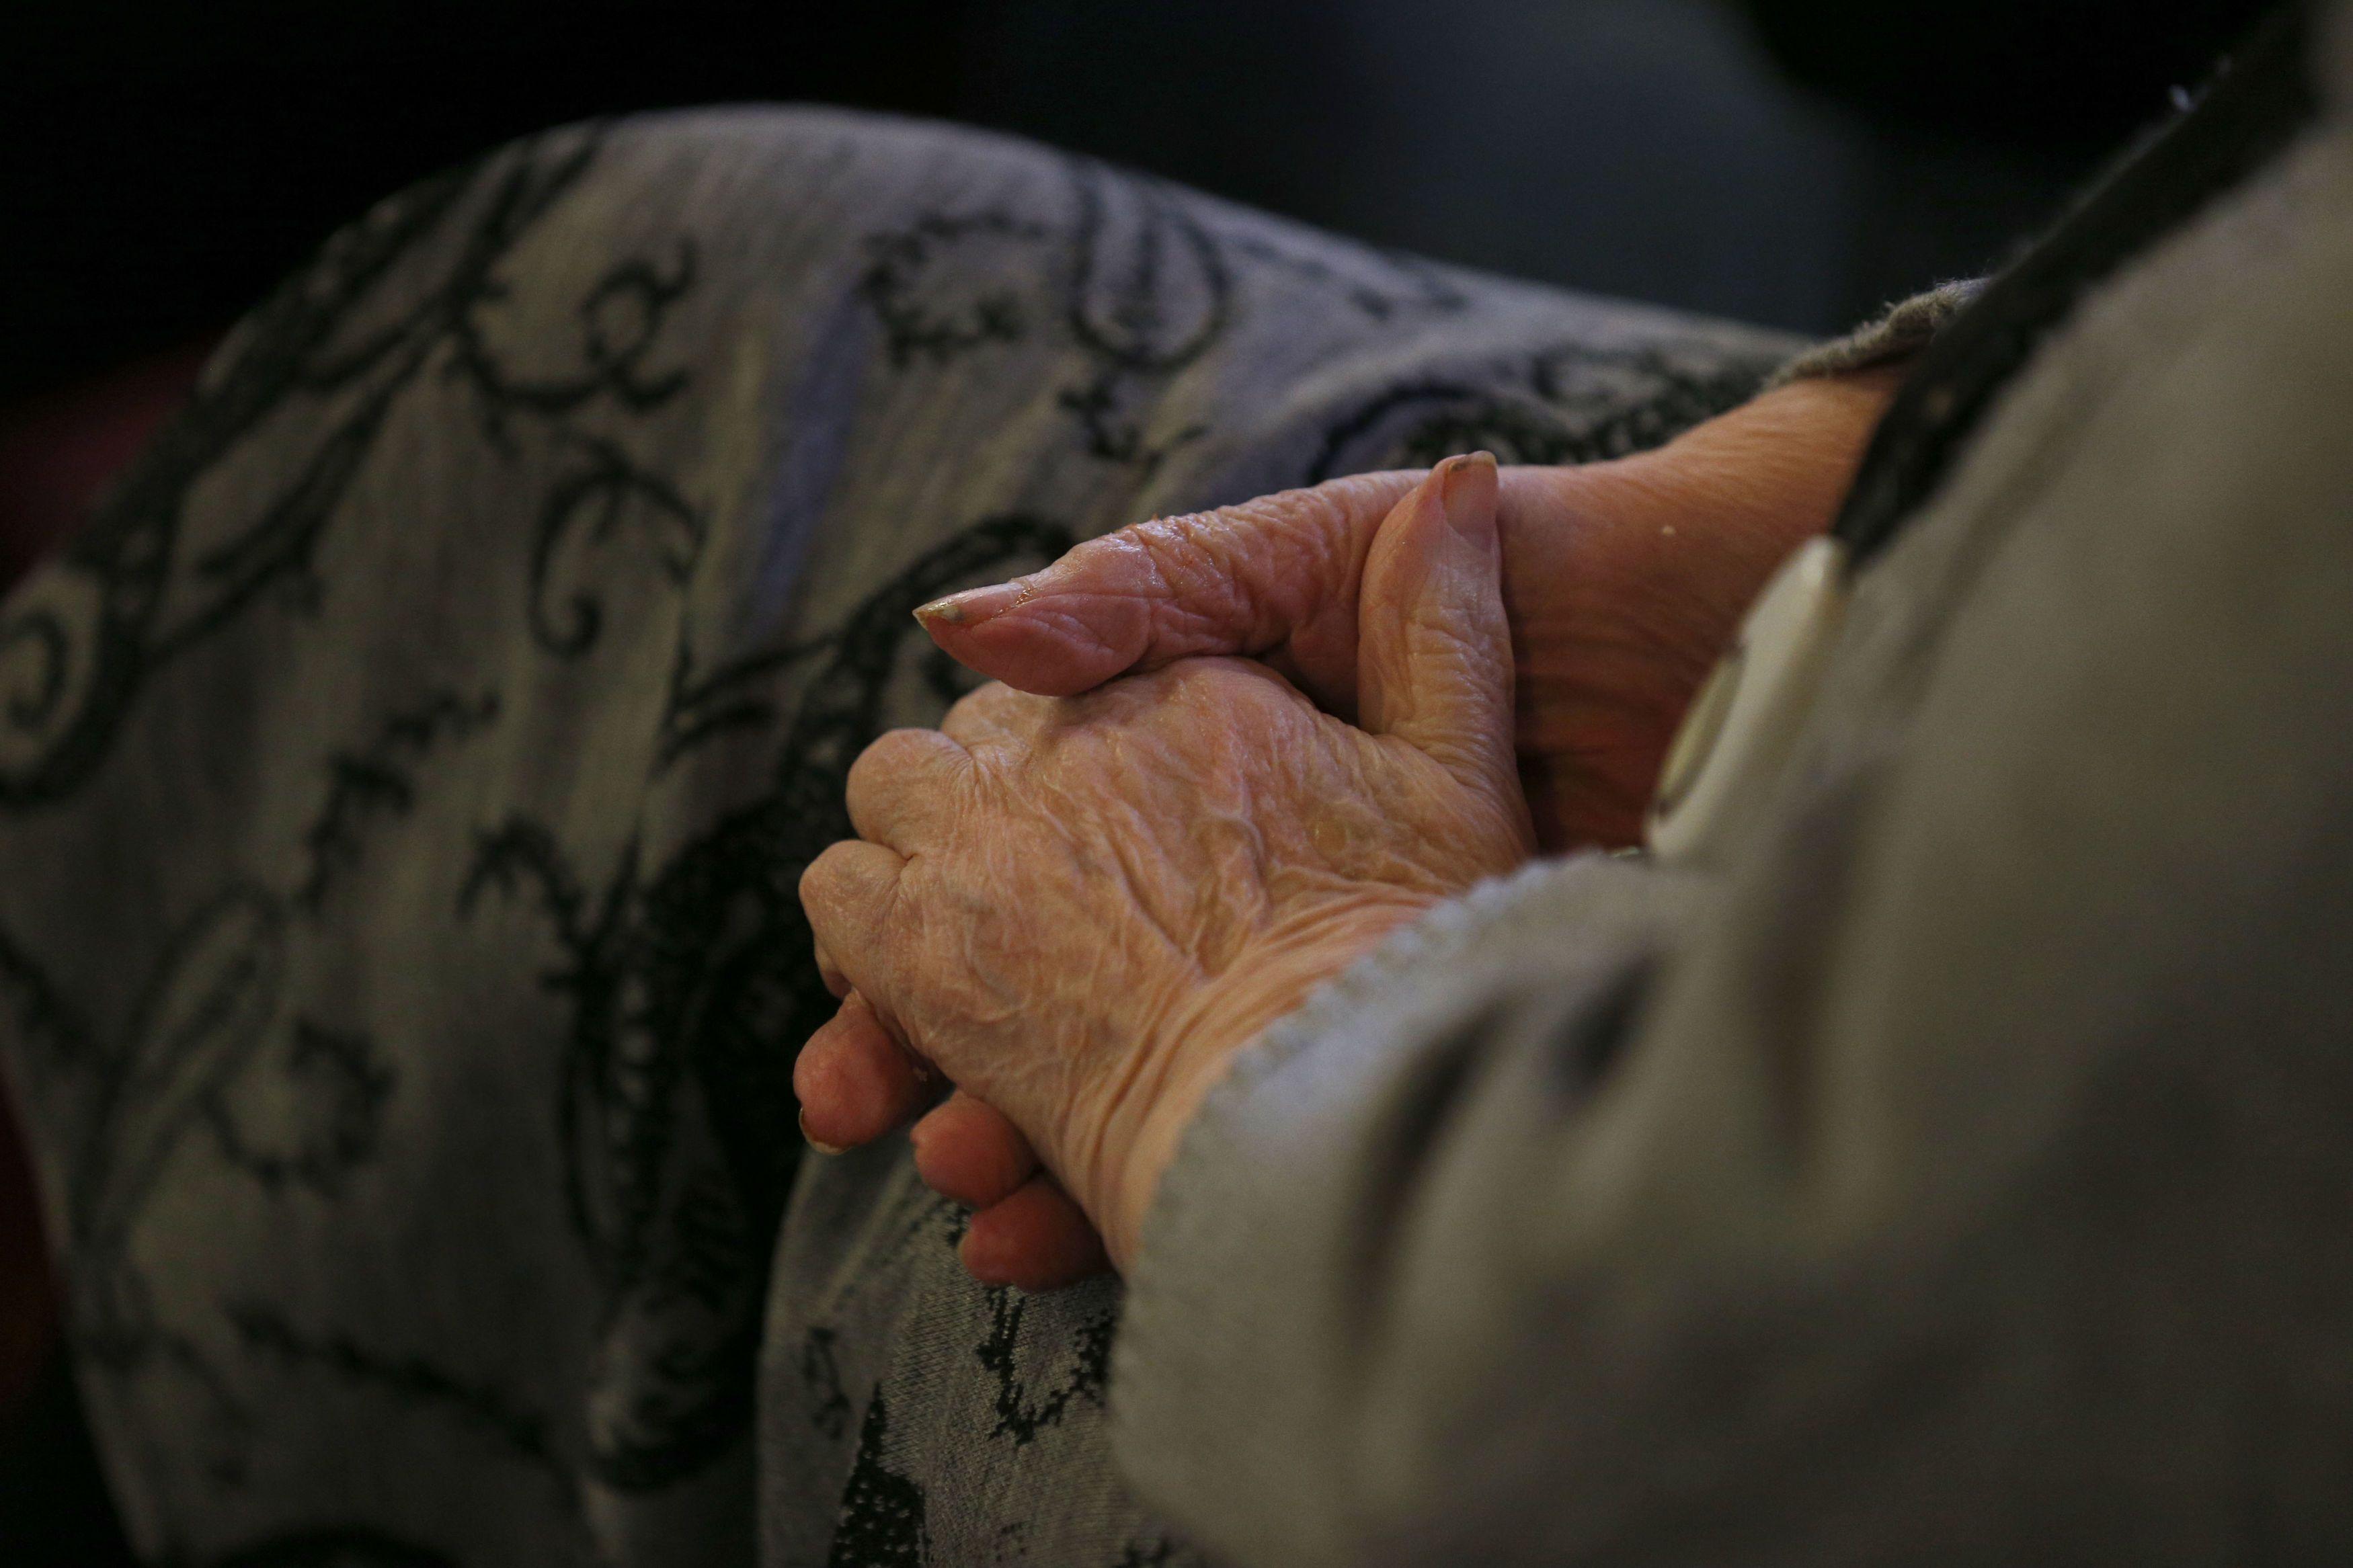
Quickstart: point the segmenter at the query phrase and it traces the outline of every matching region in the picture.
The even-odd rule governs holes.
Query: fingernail
[[[1452,530],[1461,538],[1483,544],[1493,534],[1497,461],[1493,453],[1483,450],[1446,458],[1439,469],[1440,502]]]
[[[797,1120],[802,1135],[808,1145],[818,1152],[829,1156],[838,1156],[848,1152],[847,1147],[831,1145],[818,1140],[809,1133],[807,1125],[805,1110],[798,1114]]]
[[[1021,580],[989,585],[951,595],[922,605],[913,612],[917,619],[926,625],[941,623],[955,626],[968,626],[990,619],[1022,601],[1029,592]]]

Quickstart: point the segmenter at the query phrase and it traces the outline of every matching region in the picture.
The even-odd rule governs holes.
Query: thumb
[[[1368,732],[1396,737],[1433,757],[1465,784],[1517,789],[1514,745],[1514,658],[1502,595],[1501,548],[1496,520],[1498,469],[1493,454],[1481,452],[1445,459],[1396,505],[1379,527],[1366,562],[1358,612],[1360,722]]]
[[[1023,578],[949,596],[914,612],[937,645],[965,664],[1018,689],[1050,696],[1074,695],[1118,676],[1198,655],[1259,656],[1278,666],[1325,706],[1352,712],[1356,703],[1357,598],[1366,555],[1385,515],[1417,479],[1409,472],[1352,476],[1198,514],[1152,520],[1079,545],[1052,565]]]

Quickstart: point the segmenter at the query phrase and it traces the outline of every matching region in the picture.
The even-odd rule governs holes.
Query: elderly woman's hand
[[[1546,847],[1631,841],[1668,741],[1689,699],[1766,576],[1796,543],[1828,525],[1901,372],[1892,368],[1789,384],[1703,425],[1655,452],[1580,467],[1504,469],[1499,513],[1505,597],[1517,669],[1518,763],[1537,838]],[[1151,521],[1082,546],[1042,574],[930,605],[922,614],[935,640],[965,663],[1026,691],[1067,695],[1194,655],[1246,654],[1265,659],[1335,714],[1359,711],[1359,612],[1378,610],[1369,562],[1382,520],[1419,475],[1356,476],[1198,515]],[[1100,1241],[1015,1127],[980,1100],[957,1092],[913,1128],[917,1170],[933,1187],[976,1208],[962,1251],[983,1279],[1046,1289],[1103,1268]],[[854,1145],[890,1131],[931,1097],[915,1064],[855,995],[803,1055],[795,1075],[813,1142]]]
[[[1514,467],[1503,470],[1500,511],[1505,596],[1518,666],[1517,749],[1539,841],[1548,849],[1632,842],[1679,718],[1767,576],[1801,541],[1829,526],[1901,372],[1883,370],[1798,382],[1769,392],[1649,453],[1577,467]],[[1237,653],[1267,660],[1335,714],[1356,711],[1359,586],[1375,530],[1416,474],[1354,476],[1199,514],[1152,520],[1081,545],[1050,568],[1011,584],[975,590],[918,611],[939,645],[975,669],[1025,690],[1065,695],[1183,657]]]
[[[1266,667],[1229,658],[1188,659],[1075,699],[1042,699],[993,685],[960,702],[940,732],[900,731],[877,741],[852,770],[849,803],[862,841],[835,846],[807,869],[801,889],[830,983],[855,994],[804,1054],[796,1080],[812,1108],[842,1098],[827,1075],[894,1070],[878,1052],[887,1034],[937,1068],[963,1091],[934,1117],[1006,1118],[1046,1169],[1032,1175],[1018,1139],[958,1136],[952,1144],[1001,1155],[972,1183],[985,1201],[1034,1208],[1040,1237],[1082,1247],[1070,1202],[1098,1226],[1115,1261],[1130,1255],[1155,1184],[1192,1110],[1239,1047],[1421,909],[1527,858],[1535,846],[1514,763],[1513,658],[1499,587],[1495,466],[1485,455],[1448,460],[1396,505],[1366,552],[1356,634],[1356,726],[1331,717]]]

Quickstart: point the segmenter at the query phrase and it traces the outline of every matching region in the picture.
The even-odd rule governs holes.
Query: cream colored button
[[[1797,550],[1770,582],[1746,616],[1734,646],[1697,693],[1672,745],[1648,816],[1646,839],[1652,853],[1664,861],[1707,863],[1719,861],[1731,841],[1735,826],[1776,779],[1811,710],[1825,658],[1842,618],[1845,597],[1845,549],[1833,538],[1817,537]]]

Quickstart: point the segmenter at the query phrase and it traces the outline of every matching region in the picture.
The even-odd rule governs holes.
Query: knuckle
[[[913,729],[899,729],[884,732],[867,746],[853,762],[847,779],[848,791],[854,796],[871,792],[885,783],[929,760],[934,753],[925,731]]]
[[[1160,672],[1155,683],[1158,689],[1155,694],[1163,700],[1190,698],[1214,687],[1219,679],[1218,668],[1229,661],[1220,658],[1206,657],[1187,659],[1173,664]]]
[[[1346,479],[1326,481],[1314,487],[1280,491],[1244,504],[1241,510],[1257,528],[1303,542],[1320,542],[1326,533],[1347,527],[1353,519],[1353,510],[1347,503]]]
[[[989,681],[977,687],[956,700],[950,708],[944,721],[944,727],[953,734],[958,726],[968,727],[982,720],[994,706],[1002,700],[1001,694],[1008,689],[1002,682]]]
[[[956,701],[943,721],[942,732],[958,741],[1018,727],[1026,713],[1052,700],[1032,696],[1000,682],[992,681],[980,686]]]
[[[1136,589],[1147,596],[1163,599],[1176,596],[1191,578],[1213,567],[1219,556],[1222,532],[1234,525],[1230,512],[1224,510],[1155,518],[1124,531],[1135,548]]]
[[[1061,585],[1082,585],[1093,591],[1122,596],[1150,596],[1159,586],[1159,560],[1168,531],[1182,524],[1184,519],[1153,518],[1133,523],[1077,546],[1054,571],[1057,577],[1073,580]]]
[[[805,909],[813,910],[823,902],[828,873],[828,858],[833,851],[829,848],[811,860],[804,868],[797,882],[797,895]]]
[[[798,884],[798,894],[805,908],[813,913],[839,905],[852,885],[852,864],[856,853],[851,841],[840,841],[827,847],[803,869]]]
[[[1261,509],[1262,526],[1301,550],[1314,552],[1322,565],[1365,540],[1409,486],[1407,477],[1391,474],[1345,475],[1308,488],[1278,492],[1252,504]]]
[[[1269,672],[1254,661],[1230,657],[1192,658],[1170,667],[1162,696],[1198,707],[1222,708],[1254,706],[1274,693]]]

